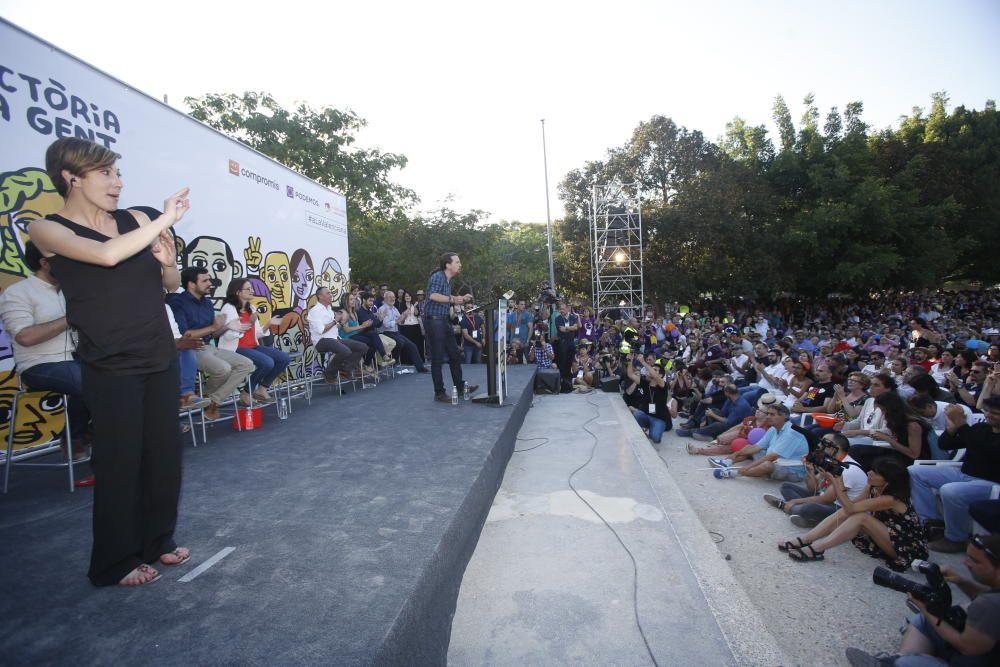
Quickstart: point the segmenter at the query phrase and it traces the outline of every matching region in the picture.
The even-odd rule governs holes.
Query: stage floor
[[[211,428],[208,443],[193,449],[187,439],[177,542],[192,549],[192,559],[178,568],[159,567],[164,578],[140,589],[92,587],[86,577],[89,556],[91,491],[66,492],[64,471],[12,470],[10,493],[0,499],[0,549],[3,627],[0,631],[0,662],[7,664],[308,665],[444,664],[458,588],[530,402],[533,367],[511,367],[509,403],[499,409],[465,402],[456,407],[434,402],[430,374],[403,374],[370,390],[337,394],[318,384],[311,405],[296,399],[292,416],[283,422],[268,408],[263,429],[239,433],[220,423]],[[485,386],[485,366],[465,367],[466,380]],[[208,560],[221,556],[213,565],[188,581]]]

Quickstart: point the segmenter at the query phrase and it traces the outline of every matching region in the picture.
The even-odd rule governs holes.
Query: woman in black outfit
[[[68,325],[78,331],[83,393],[94,424],[92,467],[96,478],[94,501],[93,540],[89,576],[94,585],[144,585],[161,576],[150,564],[178,565],[190,557],[189,551],[174,542],[181,469],[179,429],[176,408],[179,379],[176,352],[163,301],[163,289],[174,291],[179,284],[174,242],[167,230],[183,217],[189,206],[186,188],[165,200],[163,215],[153,209],[121,210],[117,207],[122,185],[115,163],[118,155],[94,142],[65,137],[54,142],[46,152],[46,171],[65,203],[60,212],[30,223],[30,238],[48,260],[66,297]]]

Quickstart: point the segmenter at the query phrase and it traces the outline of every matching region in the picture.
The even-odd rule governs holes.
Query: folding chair
[[[7,493],[11,468],[15,465],[32,468],[67,468],[69,491],[74,493],[75,485],[75,477],[74,464],[90,462],[90,455],[78,461],[73,461],[73,444],[69,426],[69,418],[68,414],[69,400],[68,395],[42,391],[33,392],[27,391],[19,382],[19,387],[12,397],[11,415],[8,429],[7,444],[1,463],[5,466],[4,474],[3,493]],[[62,435],[43,443],[21,447],[15,451],[15,446],[18,406],[27,394],[45,393],[54,396],[61,396],[63,404],[64,427]],[[66,444],[66,461],[50,463],[24,463],[26,461],[51,454],[62,452],[61,443],[64,437]]]

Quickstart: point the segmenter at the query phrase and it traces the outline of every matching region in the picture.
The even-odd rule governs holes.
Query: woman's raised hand
[[[171,226],[181,220],[190,206],[188,196],[191,188],[186,187],[167,198],[164,202],[163,216],[161,216],[167,224],[167,226]]]

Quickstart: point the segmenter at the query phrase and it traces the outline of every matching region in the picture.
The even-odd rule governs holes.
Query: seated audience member
[[[843,423],[839,431],[848,438],[852,445],[870,445],[874,442],[872,435],[877,431],[887,432],[888,428],[885,424],[885,418],[881,409],[875,403],[875,399],[882,394],[895,391],[897,385],[893,379],[885,374],[880,374],[871,378],[869,388],[869,397],[865,401],[858,416]]]
[[[184,338],[181,333],[174,317],[173,310],[165,303],[165,309],[174,339],[178,355],[180,386],[179,410],[195,410],[206,406],[211,403],[210,399],[203,399],[195,394],[195,385],[197,373],[197,357],[194,351],[202,349],[206,345],[201,339],[189,338]]]
[[[804,485],[787,482],[782,483],[780,490],[781,497],[769,493],[764,495],[764,500],[769,504],[789,514],[791,522],[798,527],[811,528],[842,507],[835,489],[822,474],[823,470],[806,460],[804,464],[807,472]],[[820,440],[820,449],[827,458],[833,459],[846,466],[840,474],[848,497],[854,502],[858,499],[867,484],[867,475],[857,463],[848,455],[849,441],[840,433],[832,433],[823,436]]]
[[[867,392],[870,385],[870,378],[859,371],[854,371],[847,376],[846,383],[846,388],[842,385],[834,385],[835,400],[831,410],[835,412],[843,412],[845,419],[853,419],[859,416],[869,396]]]
[[[368,350],[365,357],[368,362],[374,364],[374,355],[378,354],[387,364],[393,360],[388,355],[381,339],[374,328],[376,323],[374,316],[367,311],[364,304],[372,298],[369,294],[365,293],[358,297],[362,304],[362,308],[355,308],[353,300],[345,297],[343,301],[343,311],[338,322],[340,339],[351,339],[365,344]]]
[[[555,357],[555,353],[552,346],[547,340],[545,335],[540,331],[536,330],[528,350],[528,354],[529,358],[534,360],[539,369],[543,369],[556,368]]]
[[[947,430],[939,437],[938,446],[945,451],[966,449],[961,467],[916,465],[910,467],[914,502],[917,512],[925,522],[944,521],[944,537],[931,543],[931,550],[949,553],[957,553],[965,549],[970,530],[969,506],[972,502],[989,499],[994,484],[1000,484],[1000,397],[993,397],[984,403],[985,422],[970,426],[962,406],[952,405],[945,410],[948,421]],[[938,489],[943,513],[939,511],[934,491]]]
[[[770,427],[757,445],[747,445],[734,454],[731,459],[709,459],[712,464],[718,468],[713,474],[718,479],[738,477],[762,477],[769,476],[773,479],[802,480],[806,473],[801,459],[809,452],[808,441],[804,435],[793,428],[788,408],[781,404],[776,404],[768,408],[767,415]],[[751,458],[754,460],[746,467],[735,467],[735,464]]]
[[[593,359],[590,355],[590,341],[587,339],[581,339],[578,343],[577,351],[573,358],[571,368],[571,375],[573,382],[575,388],[585,392],[593,387],[595,383],[596,373],[596,367]]]
[[[368,352],[368,346],[360,341],[341,337],[337,313],[332,309],[332,294],[328,287],[320,287],[316,293],[317,303],[306,313],[311,339],[317,354],[334,354],[324,371],[324,379],[331,384],[338,382],[341,373],[349,374],[349,377],[356,379],[359,373],[359,364]]]
[[[425,373],[430,371],[424,366],[421,356],[413,342],[399,331],[398,324],[401,315],[395,305],[395,294],[387,290],[383,296],[383,304],[377,308],[376,319],[382,323],[378,330],[380,334],[388,337],[396,343],[400,351],[400,360],[404,359],[403,355],[404,351],[410,362],[418,372]],[[482,333],[480,325],[479,337],[481,346]]]
[[[870,377],[887,373],[889,371],[885,366],[885,352],[878,350],[870,351],[870,359],[868,364],[862,368],[862,373]]]
[[[678,435],[689,433],[694,439],[707,442],[711,441],[728,430],[737,426],[746,418],[753,416],[755,409],[740,392],[736,384],[725,385],[724,392],[726,399],[721,408],[717,411],[711,408],[706,411],[706,425],[691,432],[678,430]]]
[[[690,437],[692,431],[709,424],[706,416],[709,409],[720,410],[725,400],[723,389],[728,383],[728,379],[724,372],[720,370],[713,371],[703,368],[699,373],[699,379],[704,382],[703,389],[701,384],[693,390],[696,400],[689,420],[677,430],[677,435],[684,437]]]
[[[928,610],[926,604],[911,595],[906,602],[916,608],[917,613],[909,618],[898,649],[898,655],[877,657],[852,647],[845,651],[851,667],[878,667],[884,665],[899,667],[929,667],[955,665],[966,667],[992,667],[1000,663],[1000,535],[975,536],[966,549],[965,564],[974,579],[965,579],[947,564],[940,567],[946,581],[954,584],[973,600],[967,609],[964,628],[955,627],[949,620],[936,616]]]
[[[219,419],[218,406],[229,400],[231,395],[255,369],[254,364],[248,359],[232,351],[221,349],[209,344],[213,338],[228,330],[242,332],[250,327],[237,320],[226,324],[223,315],[215,315],[212,300],[207,296],[212,287],[209,271],[203,267],[187,267],[181,273],[181,284],[183,291],[169,295],[168,300],[183,338],[201,339],[206,345],[195,351],[199,370],[206,374],[205,393],[211,402],[204,412],[206,418],[212,420]],[[250,396],[242,391],[240,397],[244,404],[250,404]]]
[[[967,380],[961,382],[955,374],[946,375],[946,381],[954,396],[956,402],[965,404],[971,408],[976,409],[980,393],[989,373],[989,367],[985,362],[975,361],[970,368]]]
[[[907,469],[897,461],[890,459],[879,459],[867,474],[868,482],[856,500],[852,500],[847,493],[842,475],[838,478],[827,472],[821,474],[824,480],[832,486],[842,507],[826,518],[804,535],[779,545],[779,549],[788,552],[789,557],[800,562],[823,560],[825,551],[849,540],[865,554],[885,560],[888,566],[897,571],[904,571],[914,559],[926,559],[927,553],[924,529],[910,502],[910,482]]]
[[[237,278],[230,281],[226,291],[225,304],[220,311],[227,327],[219,338],[218,347],[223,350],[233,351],[249,359],[256,367],[249,380],[255,397],[265,403],[273,400],[268,390],[274,382],[290,364],[291,359],[288,353],[273,347],[259,344],[259,339],[267,335],[257,318],[257,313],[251,304],[253,289],[249,280],[245,278]],[[249,327],[242,331],[229,329],[228,325],[235,320]],[[280,326],[282,318],[271,316],[269,325]]]
[[[648,363],[647,359],[637,355],[642,369],[637,368],[631,363],[627,364],[628,386],[625,391],[627,398],[626,402],[637,422],[647,433],[649,438],[655,443],[661,443],[662,434],[672,428],[672,418],[674,414],[671,404],[670,391],[660,366]]]
[[[75,342],[68,330],[65,298],[56,279],[52,274],[48,262],[32,242],[28,241],[25,247],[25,264],[32,273],[28,277],[5,288],[0,296],[0,316],[3,322],[3,330],[10,336],[16,369],[25,388],[31,392],[50,391],[69,396],[68,414],[70,435],[74,444],[74,461],[88,457],[86,435],[90,417],[82,395],[80,362],[74,358]]]
[[[884,418],[886,430],[872,430],[872,441],[870,445],[861,444],[851,445],[850,455],[857,460],[865,470],[869,470],[876,458],[888,456],[897,459],[903,466],[909,466],[915,459],[930,458],[929,438],[930,424],[908,407],[905,401],[895,392],[885,392],[875,398],[875,404],[880,410]]]
[[[815,369],[813,382],[800,398],[796,399],[790,407],[790,411],[794,414],[809,413],[831,413],[835,398],[835,385],[831,380],[830,368],[826,365],[818,365]]]
[[[687,453],[693,455],[722,456],[734,453],[749,443],[747,439],[752,429],[759,428],[766,430],[769,426],[766,409],[777,402],[776,397],[770,394],[763,394],[757,401],[755,413],[745,418],[737,425],[720,434],[716,439],[701,447],[691,443],[687,443]]]

